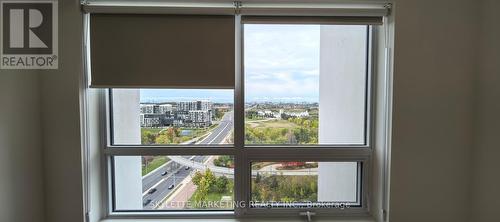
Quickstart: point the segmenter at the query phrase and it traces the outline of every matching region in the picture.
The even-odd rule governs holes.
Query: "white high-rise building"
[[[143,114],[153,114],[154,112],[154,104],[140,104],[140,112]]]
[[[184,111],[197,110],[197,102],[195,101],[182,101],[184,102],[179,102],[178,105],[178,111]]]
[[[178,110],[183,111],[201,110],[205,111],[213,109],[212,108],[212,104],[210,101],[206,100],[200,100],[198,101],[187,101],[179,102],[178,105]]]
[[[211,102],[206,100],[201,100],[203,101],[197,101],[197,106],[198,110],[204,110],[202,111],[212,110],[212,104]]]
[[[119,90],[115,89],[113,95],[114,114],[113,118],[114,130],[114,142],[120,144],[141,145],[141,134],[140,123],[141,119],[139,110],[145,109],[146,112],[152,112],[154,105],[147,105],[138,107],[140,100],[140,90]],[[118,209],[142,209],[142,176],[141,167],[142,161],[140,156],[114,156],[114,165],[115,169],[114,176],[115,185],[114,189],[115,207]]]
[[[319,121],[319,144],[341,144],[364,143],[364,138],[366,70],[366,26],[321,26],[320,35],[320,76]],[[356,201],[357,185],[357,162],[320,162],[318,172],[318,201],[334,201],[345,202]]]
[[[170,112],[174,109],[173,108],[171,104],[161,104],[158,109],[160,114],[164,114],[168,112]]]
[[[193,111],[189,111],[189,118],[191,121],[193,125],[200,127],[205,127],[210,125],[211,123],[212,116],[211,115],[211,111],[205,110],[191,110]]]

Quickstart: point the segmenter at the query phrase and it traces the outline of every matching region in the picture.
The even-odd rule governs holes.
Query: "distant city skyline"
[[[156,103],[179,102],[188,101],[207,100],[216,103],[234,103],[233,90],[207,89],[141,89],[140,98],[140,103]],[[246,103],[263,103],[267,102],[278,103],[318,103],[317,99],[313,98],[295,97],[255,97],[252,99],[247,99]]]
[[[258,25],[248,24],[245,28],[245,56],[245,102],[275,102],[294,103],[307,102],[311,103],[318,102],[319,96],[319,61],[320,25]],[[190,100],[208,100],[218,103],[230,103],[234,101],[233,90],[195,89],[141,89],[141,102],[176,102]]]

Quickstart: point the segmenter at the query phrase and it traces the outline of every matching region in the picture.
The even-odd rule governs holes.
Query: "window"
[[[364,145],[366,141],[367,74],[367,43],[369,27],[361,25],[313,25],[245,24],[244,28],[245,76],[245,144],[318,145],[347,144]]]
[[[105,128],[104,158],[108,214],[144,216],[231,215],[240,217],[267,214],[288,216],[310,211],[323,215],[351,214],[359,215],[368,213],[368,180],[371,170],[373,123],[373,69],[374,31],[382,22],[383,13],[377,16],[343,16],[329,17],[317,12],[295,17],[295,10],[273,8],[287,12],[281,16],[261,15],[253,11],[258,9],[242,7],[238,15],[165,15],[90,14],[91,87],[100,88],[105,101],[101,107]],[[133,54],[120,52],[130,44]],[[144,41],[145,36],[156,35],[148,41]],[[140,58],[131,58],[135,52]],[[192,47],[187,40],[196,42]]]
[[[307,208],[322,207],[327,208],[360,206],[358,195],[360,194],[358,183],[358,175],[361,163],[353,162],[307,162],[299,159],[299,161],[273,162],[253,162],[252,167],[251,206],[257,208],[284,208],[288,207],[301,208]]]
[[[233,90],[221,89],[205,89],[201,90],[193,89],[112,89],[110,92],[112,128],[111,144],[116,145],[210,145],[233,144],[233,121],[234,99]]]
[[[336,160],[336,148],[344,146],[348,149],[353,149],[366,147],[368,79],[367,61],[369,26],[262,24],[243,24],[244,36],[244,98],[235,97],[232,89],[109,89],[111,144],[120,149],[134,149],[138,146],[143,150],[160,148],[162,153],[168,154],[171,149],[179,148],[178,155],[144,155],[138,149],[137,156],[112,156],[114,181],[113,206],[115,211],[132,211],[229,210],[248,205],[248,210],[267,209],[333,208],[341,206],[362,207],[362,192],[361,187],[364,157],[360,154],[355,161]],[[251,186],[246,190],[234,189],[236,171],[246,163],[238,158],[256,156],[251,162],[250,172],[239,177],[251,178]],[[243,112],[233,104],[241,104],[240,98],[244,100],[244,146],[240,148],[235,140],[242,138],[234,124],[238,117],[234,112]],[[249,193],[249,199],[238,205],[234,192]],[[322,149],[327,151],[329,159],[320,161],[323,156],[318,153]],[[260,156],[275,157],[272,161],[263,162]],[[284,152],[291,154],[286,160],[279,160]],[[194,151],[198,147],[203,147],[204,152],[198,153]],[[258,155],[252,153],[251,149],[260,150]],[[308,162],[301,153],[311,156]]]
[[[232,156],[187,155],[185,156],[114,156],[112,160],[114,172],[114,207],[116,212],[163,210],[230,210],[234,209],[233,205],[234,195],[233,189],[234,185],[234,160]],[[136,194],[130,192],[135,190],[140,191]]]

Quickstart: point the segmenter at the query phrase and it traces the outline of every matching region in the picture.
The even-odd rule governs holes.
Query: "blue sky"
[[[245,56],[245,102],[260,102],[264,101],[281,102],[318,102],[319,94],[319,49],[320,27],[316,25],[245,25]],[[165,89],[161,90],[145,89],[141,91],[141,101],[146,102],[177,101],[199,99],[208,99],[215,102],[233,102],[233,90],[217,90]]]

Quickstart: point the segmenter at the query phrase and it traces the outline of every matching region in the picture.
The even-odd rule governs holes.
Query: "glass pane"
[[[252,207],[265,207],[263,208],[276,207],[280,208],[287,207],[323,207],[360,206],[358,191],[358,162],[299,162],[256,162],[252,163],[252,178],[251,195]]]
[[[265,24],[246,24],[244,28],[244,39],[245,107],[245,144],[345,144],[360,145],[365,143],[365,123],[367,75],[367,26],[339,25],[287,25]]]
[[[194,155],[192,156],[114,156],[114,209],[117,211],[130,210],[134,211],[147,210],[233,210],[234,162],[233,156],[212,156]]]
[[[233,90],[212,89],[208,90],[188,89],[112,89],[113,143],[117,145],[167,145],[198,144],[202,145],[233,144]]]

